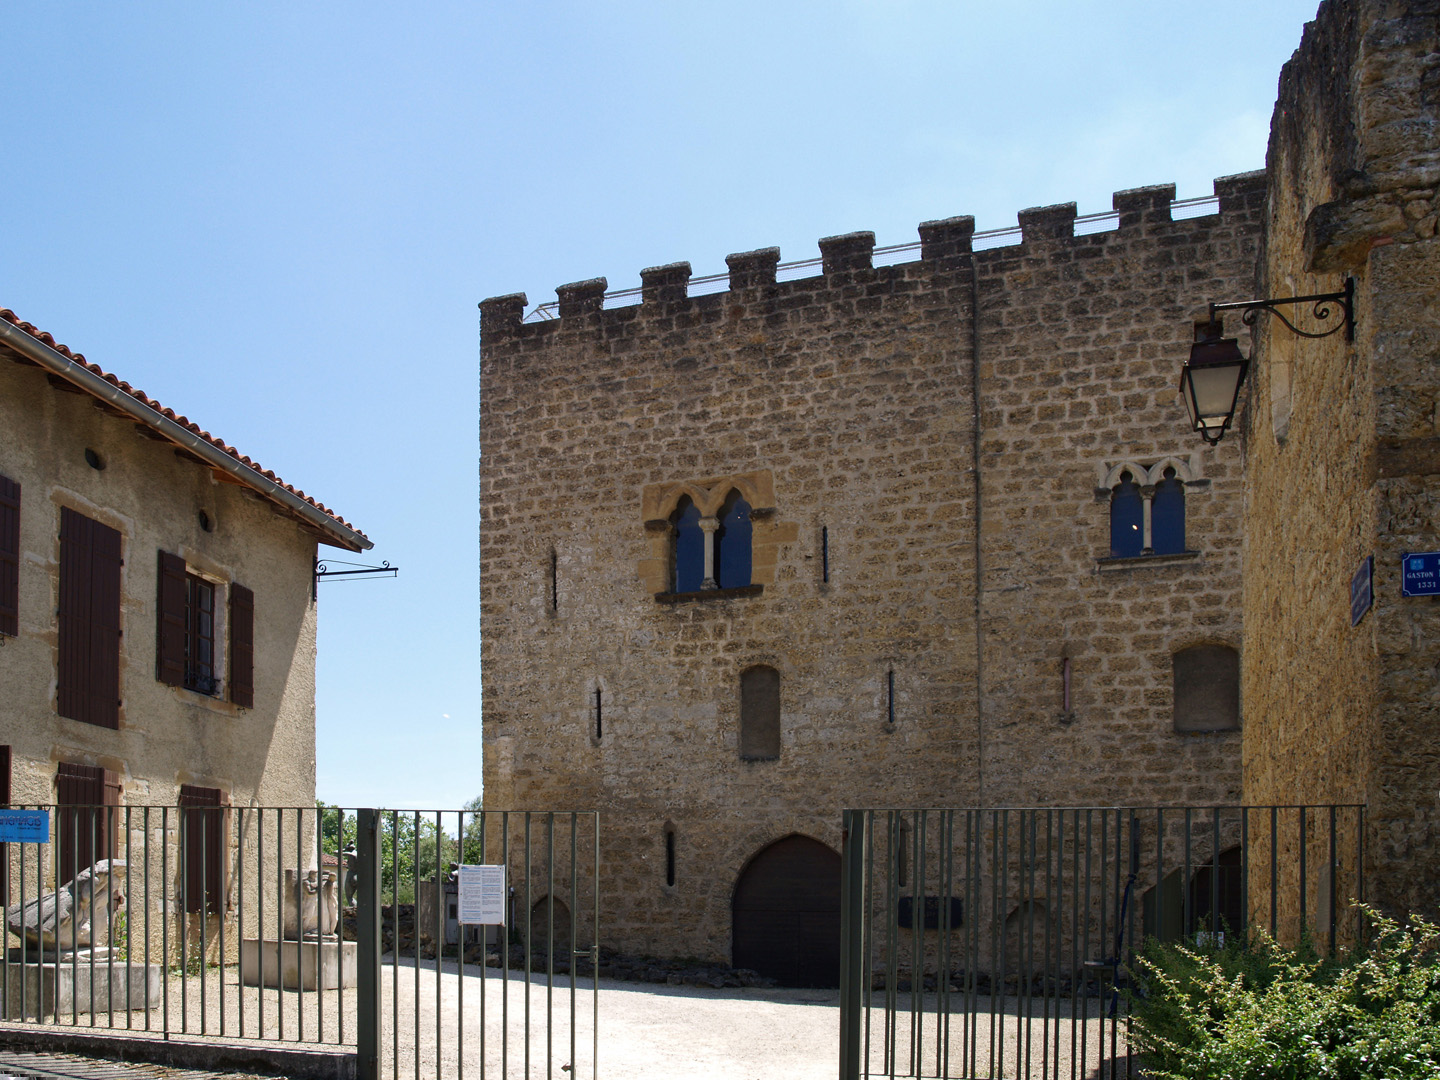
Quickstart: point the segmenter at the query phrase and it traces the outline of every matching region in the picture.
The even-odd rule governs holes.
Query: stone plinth
[[[354,987],[357,983],[357,943],[337,940],[278,941],[271,939],[243,939],[241,943],[241,980],[244,985],[311,990],[337,988],[341,986]]]
[[[90,954],[62,955],[57,964],[52,955],[41,964],[32,951],[26,962],[21,962],[19,949],[10,951],[6,992],[7,1014],[11,1019],[52,1016],[146,1010],[160,1006],[162,990],[162,965],[108,960],[96,955],[92,967]]]

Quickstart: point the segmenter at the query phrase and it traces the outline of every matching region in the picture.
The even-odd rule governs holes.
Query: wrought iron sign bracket
[[[314,568],[314,579],[312,583],[312,600],[318,598],[318,583],[321,578],[363,575],[387,574],[393,577],[398,576],[399,567],[392,567],[386,559],[380,566],[375,566],[339,561],[339,565],[357,568],[342,570],[332,570],[326,562],[317,559]]]
[[[1273,314],[1296,335],[1307,338],[1321,338],[1330,336],[1343,329],[1349,342],[1354,340],[1354,293],[1355,283],[1353,277],[1347,277],[1344,290],[1340,292],[1283,298],[1275,298],[1226,303],[1210,303],[1209,308],[1210,322],[1215,322],[1217,312],[1232,310],[1243,310],[1241,318],[1245,325],[1253,327],[1261,310]],[[1325,330],[1318,332],[1302,330],[1279,309],[1278,305],[1298,305],[1312,303],[1311,316],[1318,321],[1328,320],[1333,314],[1332,305],[1337,305],[1343,312],[1343,321]]]

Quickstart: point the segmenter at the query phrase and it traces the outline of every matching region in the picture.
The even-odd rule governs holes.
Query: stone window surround
[[[647,592],[660,600],[681,599],[715,599],[756,595],[775,581],[779,546],[798,540],[798,526],[777,521],[773,476],[769,469],[698,479],[648,484],[642,491],[641,514],[646,534],[647,555],[637,563],[637,572]],[[752,569],[750,585],[733,589],[706,589],[696,593],[676,594],[671,592],[671,566],[674,529],[670,519],[681,497],[688,495],[701,513],[701,526],[706,536],[706,580],[713,580],[713,540],[721,507],[731,490],[737,490],[751,507],[752,535]]]
[[[1096,559],[1103,567],[1112,564],[1134,565],[1141,562],[1162,561],[1181,561],[1195,558],[1199,552],[1192,550],[1176,553],[1156,554],[1151,551],[1151,509],[1156,485],[1163,479],[1166,468],[1173,468],[1186,493],[1207,489],[1211,481],[1200,476],[1198,455],[1191,454],[1188,459],[1173,455],[1149,459],[1128,458],[1102,462],[1097,468],[1098,483],[1094,491],[1095,502],[1108,502],[1127,470],[1140,485],[1143,502],[1143,554],[1136,556],[1101,556]]]

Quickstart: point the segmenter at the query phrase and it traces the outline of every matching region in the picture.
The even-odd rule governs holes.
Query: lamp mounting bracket
[[[1344,289],[1339,292],[1280,298],[1274,298],[1225,303],[1211,303],[1209,307],[1210,321],[1214,323],[1217,312],[1232,310],[1244,311],[1241,318],[1245,325],[1254,326],[1261,311],[1274,315],[1296,335],[1307,338],[1321,338],[1330,336],[1343,329],[1349,342],[1354,340],[1354,293],[1355,283],[1353,277],[1347,277]],[[1301,329],[1279,309],[1278,305],[1298,305],[1313,304],[1311,315],[1317,321],[1327,321],[1335,311],[1332,305],[1338,306],[1343,313],[1343,320],[1326,330],[1315,332]]]
[[[312,586],[312,600],[316,598],[319,580],[323,578],[346,577],[358,575],[378,575],[385,574],[393,577],[398,576],[399,567],[393,566],[386,560],[379,566],[346,562],[342,560],[323,561],[317,558],[315,562]],[[340,570],[331,569],[329,562],[336,562],[340,565],[359,568]]]

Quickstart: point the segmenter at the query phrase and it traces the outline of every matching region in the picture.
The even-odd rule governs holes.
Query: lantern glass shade
[[[1190,358],[1182,369],[1180,387],[1193,430],[1200,432],[1205,441],[1213,445],[1219,441],[1232,422],[1240,389],[1248,369],[1249,360],[1240,352],[1235,339],[1213,339],[1194,343]]]

